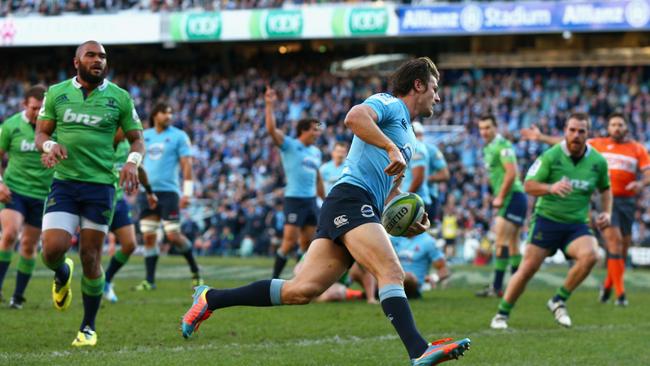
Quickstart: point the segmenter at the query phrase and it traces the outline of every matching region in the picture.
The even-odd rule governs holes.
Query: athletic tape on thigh
[[[155,233],[159,226],[159,222],[158,221],[150,220],[140,220],[139,225],[140,223],[140,231],[144,234]]]
[[[106,234],[109,230],[109,226],[107,225],[103,225],[95,222],[87,218],[83,217],[81,219],[81,229],[88,229],[102,232]]]
[[[66,212],[58,211],[46,213],[43,217],[42,230],[44,231],[52,229],[66,230],[71,236],[75,234],[80,221],[79,216]]]
[[[179,232],[180,230],[180,226],[181,226],[179,221],[171,221],[163,220],[163,226],[164,230],[166,233],[175,232]]]

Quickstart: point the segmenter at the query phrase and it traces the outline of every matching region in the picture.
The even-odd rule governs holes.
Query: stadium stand
[[[304,116],[317,116],[326,126],[320,143],[325,159],[336,140],[349,141],[351,136],[342,123],[346,111],[352,105],[385,86],[385,79],[335,76],[323,70],[323,65],[312,63],[307,67],[298,64],[245,69],[230,78],[216,72],[192,73],[180,68],[160,68],[153,72],[147,69],[117,72],[114,81],[128,89],[134,97],[141,116],[147,117],[154,102],[164,96],[174,105],[174,124],[188,132],[194,143],[197,173],[203,213],[192,217],[203,217],[196,243],[203,254],[220,254],[234,252],[245,237],[252,238],[257,253],[266,254],[279,229],[283,179],[279,153],[272,145],[263,128],[263,93],[267,80],[274,80],[273,85],[283,91],[277,118],[279,125],[292,135],[293,122]],[[442,74],[441,102],[435,114],[425,125],[466,125],[465,130],[440,146],[453,173],[450,182],[441,185],[442,200],[449,201],[452,195],[460,227],[467,231],[477,229],[486,232],[491,218],[486,175],[477,149],[467,147],[480,145],[476,121],[477,116],[488,110],[494,111],[500,121],[502,134],[515,141],[521,172],[525,171],[543,149],[542,145],[519,140],[518,129],[536,124],[546,133],[558,134],[569,111],[587,111],[595,122],[593,131],[597,135],[605,135],[604,116],[614,111],[621,111],[630,117],[633,137],[650,147],[650,129],[644,122],[650,113],[650,80],[647,67],[626,68],[607,67],[587,69],[561,69],[451,70]],[[5,118],[18,110],[25,79],[51,83],[68,76],[63,70],[47,74],[39,74],[34,70],[22,69],[0,79],[0,94],[7,96],[0,105],[0,118]],[[638,203],[637,217],[641,219],[635,227],[635,242],[650,241],[650,208],[650,193],[646,190]]]

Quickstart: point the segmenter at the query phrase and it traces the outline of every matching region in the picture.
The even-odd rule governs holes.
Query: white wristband
[[[143,158],[142,156],[143,155],[138,152],[131,152],[128,156],[126,162],[129,163],[133,163],[137,166],[135,167],[139,167],[141,163]]]
[[[48,153],[50,153],[54,146],[57,145],[57,142],[50,140],[48,140],[44,142],[42,146],[43,150],[43,152]]]
[[[192,180],[184,180],[183,183],[183,196],[192,197],[194,194],[194,185]]]

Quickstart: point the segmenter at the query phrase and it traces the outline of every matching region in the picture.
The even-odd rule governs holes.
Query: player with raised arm
[[[574,264],[569,271],[563,284],[552,298],[548,300],[547,306],[558,324],[569,328],[572,324],[566,306],[566,302],[571,294],[590,273],[598,259],[596,238],[588,225],[591,196],[596,191],[600,191],[602,211],[597,215],[596,226],[601,230],[609,226],[612,207],[612,197],[607,162],[603,156],[586,143],[590,125],[589,116],[583,113],[572,113],[565,124],[564,136],[565,140],[544,152],[529,169],[525,181],[524,188],[528,194],[538,197],[534,211],[528,237],[529,244],[526,249],[522,264],[509,282],[505,293],[491,322],[492,329],[505,329],[511,311],[517,300],[525,290],[525,286],[538,270],[545,258],[552,255],[558,250],[562,250],[565,256],[574,260]]]
[[[155,289],[155,275],[159,252],[157,240],[157,231],[162,220],[163,230],[169,241],[183,254],[190,268],[192,279],[192,286],[199,286],[203,283],[190,240],[180,232],[180,210],[188,207],[190,200],[194,195],[191,143],[187,133],[171,124],[173,114],[171,106],[163,101],[153,107],[150,117],[153,127],[146,129],[143,134],[147,152],[143,165],[148,175],[151,187],[158,200],[156,207],[152,210],[150,203],[149,193],[141,194],[138,199],[141,209],[140,226],[145,246],[145,260],[146,278],[134,289],[139,290],[150,290]],[[182,192],[180,188],[179,175],[183,177]]]
[[[623,114],[615,113],[608,117],[607,131],[609,136],[590,139],[586,142],[598,151],[607,159],[614,198],[611,225],[603,230],[607,253],[607,274],[600,293],[599,300],[604,303],[608,301],[614,286],[617,298],[615,304],[619,306],[628,306],[628,301],[625,294],[624,283],[625,260],[627,256],[627,251],[632,241],[632,227],[634,220],[636,208],[636,197],[646,186],[650,185],[650,159],[647,151],[643,145],[629,138],[627,122]],[[554,144],[560,142],[562,138],[543,134],[536,126],[521,131],[524,138],[540,141],[549,144]],[[637,173],[642,173],[642,180],[637,180]]]
[[[113,279],[116,274],[129,259],[131,255],[136,249],[136,237],[135,226],[132,220],[131,215],[130,207],[124,196],[124,191],[120,186],[116,184],[116,200],[114,212],[111,222],[110,231],[115,235],[116,239],[120,244],[120,248],[115,252],[110,261],[107,269],[105,275],[104,298],[112,303],[118,302],[118,298],[113,287]],[[115,147],[114,164],[114,171],[116,178],[116,183],[119,182],[119,173],[126,162],[130,148],[128,141],[123,138],[123,133]],[[146,194],[150,209],[155,209],[157,204],[157,198],[148,182],[148,178],[145,171],[140,164],[138,171],[140,182],[145,189]]]
[[[284,193],[285,198],[284,203],[285,224],[283,230],[283,239],[276,253],[272,277],[278,279],[287,262],[287,256],[298,242],[299,250],[298,260],[307,249],[316,231],[319,211],[317,205],[316,196],[325,197],[325,190],[319,170],[321,163],[321,151],[314,145],[321,134],[320,121],[310,118],[299,120],[296,127],[297,133],[297,138],[286,136],[276,125],[274,105],[277,99],[276,91],[268,87],[265,93],[265,122],[266,128],[274,144],[280,148],[283,168],[287,183]]]
[[[141,162],[144,152],[141,123],[128,92],[105,79],[107,71],[107,56],[103,46],[95,41],[86,41],[77,48],[74,59],[77,76],[50,87],[38,117],[36,132],[36,147],[46,154],[44,160],[54,168],[54,179],[45,206],[43,221],[43,243],[42,256],[44,264],[55,273],[52,289],[52,295],[55,308],[62,311],[69,307],[72,295],[71,283],[74,266],[72,259],[65,257],[73,236],[80,226],[80,254],[83,271],[81,286],[84,310],[84,316],[73,346],[94,346],[97,342],[95,319],[100,306],[105,280],[101,264],[102,246],[112,218],[115,194],[113,166],[114,147],[113,142],[118,128],[122,129],[131,146],[127,161],[121,171],[119,184],[128,192],[136,191],[139,185],[137,169]],[[56,142],[50,138],[56,132]]]
[[[486,170],[488,174],[493,197],[492,208],[496,210],[495,225],[493,229],[496,237],[495,244],[496,249],[495,274],[493,283],[475,294],[480,297],[502,297],[503,280],[509,263],[512,274],[516,272],[521,261],[521,255],[519,251],[519,241],[521,229],[525,221],[528,203],[519,175],[517,160],[512,144],[497,132],[497,123],[495,115],[487,114],[480,117],[478,122],[480,134],[484,141],[483,156]]]
[[[400,192],[400,178],[412,157],[416,141],[410,124],[414,118],[432,116],[433,105],[439,102],[438,91],[439,74],[433,62],[426,57],[405,61],[392,76],[392,94],[385,93],[375,94],[350,110],[345,119],[345,124],[355,134],[343,174],[323,203],[317,234],[306,255],[304,266],[307,270],[300,271],[296,277],[287,281],[276,279],[258,281],[236,289],[212,289],[206,286],[199,286],[194,293],[194,303],[184,316],[182,322],[182,333],[187,339],[215,310],[233,306],[270,306],[307,304],[336,282],[355,260],[377,279],[382,309],[395,328],[406,349],[412,365],[433,365],[462,355],[469,346],[469,338],[453,342],[439,341],[428,344],[417,330],[404,289],[404,273],[380,218],[384,204]],[[408,230],[408,236],[424,232],[430,224],[425,214],[422,221],[414,223]]]
[[[324,184],[325,193],[327,194],[342,175],[344,167],[344,162],[348,152],[348,144],[341,141],[337,141],[331,154],[332,158],[331,160],[323,164],[319,169],[322,180]]]
[[[6,152],[9,156],[7,167],[0,176],[0,221],[2,228],[2,237],[0,241],[0,302],[2,298],[2,284],[10,263],[16,241],[20,238],[20,256],[17,266],[16,284],[9,306],[15,309],[21,309],[25,301],[24,293],[30,279],[36,263],[35,257],[41,232],[43,205],[52,181],[53,170],[45,168],[41,163],[41,155],[35,148],[35,128],[36,120],[44,99],[45,87],[38,85],[26,90],[23,103],[24,110],[10,117],[0,125],[0,161]]]

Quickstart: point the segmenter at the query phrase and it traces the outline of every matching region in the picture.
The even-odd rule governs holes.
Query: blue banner
[[[615,0],[584,2],[569,1],[551,2],[501,2],[479,3],[418,7],[420,6],[403,6],[397,8],[400,35],[431,35],[505,33],[533,33],[575,31],[579,32],[596,31],[629,31],[650,29],[650,0]]]

